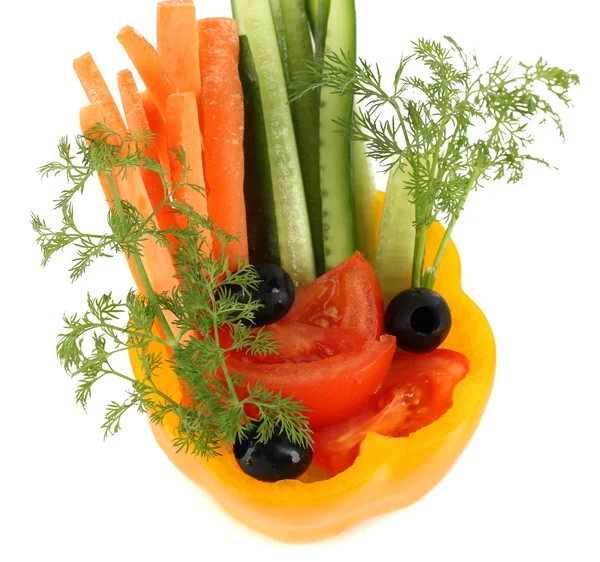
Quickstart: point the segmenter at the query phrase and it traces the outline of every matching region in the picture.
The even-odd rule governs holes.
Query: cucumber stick
[[[301,167],[318,275],[325,272],[323,240],[319,161],[319,95],[317,91],[311,91],[290,104]],[[310,28],[304,0],[270,0],[288,87],[288,92],[296,74],[306,70],[306,64],[314,59]]]
[[[372,164],[366,155],[364,141],[353,141],[354,199],[355,223],[357,242],[357,248],[373,266],[375,265],[377,242],[378,199],[375,175]]]
[[[326,269],[330,269],[351,256],[356,248],[352,191],[352,146],[349,137],[339,132],[340,126],[335,121],[348,121],[352,118],[353,106],[353,95],[338,96],[328,88],[321,88],[320,93],[320,178],[323,224],[323,237]],[[354,0],[331,0],[326,34],[325,53],[343,53],[352,59],[356,59],[356,17]]]
[[[386,191],[380,229],[375,268],[382,290],[386,305],[400,292],[411,287],[412,269],[415,240],[415,208],[406,185],[410,178],[409,169],[406,165],[403,170],[397,169],[390,171]]]
[[[330,8],[332,0],[306,0],[307,7],[312,29],[315,43],[315,54],[317,61],[321,58],[324,52],[327,26],[327,22],[329,17]]]
[[[285,77],[288,87],[290,79],[288,65],[287,43],[285,39],[285,32],[282,8],[282,3],[286,0],[270,0],[271,10],[279,47],[279,50]]]
[[[303,285],[314,279],[316,275],[313,247],[301,169],[291,113],[289,105],[283,66],[279,53],[278,43],[269,0],[231,0],[240,33],[247,36],[254,63],[261,96],[271,176],[273,198],[276,217],[280,264],[290,274],[296,285]]]
[[[244,94],[245,127],[244,140],[245,169],[244,190],[247,215],[247,221],[250,263],[280,263],[276,216],[265,125],[258,79],[247,36],[240,36],[240,56],[239,71]]]

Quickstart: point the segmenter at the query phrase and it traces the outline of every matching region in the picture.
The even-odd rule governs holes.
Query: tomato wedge
[[[309,411],[308,417],[312,430],[338,423],[369,401],[381,384],[387,373],[396,349],[394,337],[384,336],[377,340],[366,339],[356,332],[338,328],[324,328],[299,323],[287,322],[274,325],[270,327],[281,346],[278,354],[265,357],[251,356],[240,353],[230,355],[226,361],[230,372],[243,375],[247,384],[261,382],[267,388],[302,401]],[[238,392],[241,399],[248,395],[246,387],[239,387]]]
[[[357,332],[367,339],[377,339],[384,333],[384,303],[381,289],[374,270],[361,254],[356,252],[353,256],[298,291],[294,305],[282,323],[299,322],[322,327],[338,327]]]
[[[372,432],[391,437],[404,437],[434,422],[451,407],[453,389],[468,373],[469,363],[466,357],[458,352],[442,349],[423,355],[415,355],[404,352],[395,355],[388,373],[380,389],[362,409],[349,418],[336,425],[315,432],[314,461],[332,475],[344,471],[353,464],[359,452],[360,444],[368,432]]]

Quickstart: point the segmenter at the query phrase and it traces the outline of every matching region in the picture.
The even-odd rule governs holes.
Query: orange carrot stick
[[[134,133],[139,130],[150,131],[150,126],[144,108],[143,103],[132,73],[128,69],[118,72],[118,84],[125,114],[125,118],[130,132]],[[159,175],[155,172],[141,168],[140,173],[153,208],[155,209],[163,202],[165,195],[164,185]],[[168,206],[162,206],[157,213],[157,221],[161,229],[166,229],[174,224],[174,216]],[[147,151],[147,156],[159,163],[158,140],[154,139],[149,145]]]
[[[185,151],[186,164],[189,169],[185,179],[185,184],[191,184],[205,188],[204,176],[202,162],[202,139],[199,126],[198,113],[195,97],[192,91],[184,94],[173,94],[168,99],[166,125],[173,187],[182,181],[183,167],[174,151],[181,150]],[[182,185],[174,194],[175,198],[190,205],[199,214],[205,217],[208,213],[206,195],[187,185]],[[175,218],[179,226],[184,228],[187,224],[183,216],[179,215]],[[207,243],[212,246],[211,234],[205,231],[204,236]]]
[[[149,92],[146,89],[141,95],[142,101],[150,129],[156,135],[157,141],[158,151],[160,162],[164,170],[170,175],[170,171],[169,152],[167,147],[166,132],[166,127],[165,122]]]
[[[91,54],[87,53],[73,61],[73,67],[91,104],[100,104],[107,121],[111,123],[109,126],[115,131],[123,135],[126,131],[126,126],[110,91]]]
[[[163,65],[170,73],[174,80],[178,93],[193,92],[199,107],[199,116],[202,120],[201,103],[201,85],[198,30],[196,20],[196,12],[193,0],[166,0],[158,4],[157,13],[157,48],[160,59]]]
[[[230,267],[237,268],[237,258],[248,260],[246,216],[243,191],[244,169],[243,141],[244,123],[243,94],[238,72],[239,46],[237,28],[234,20],[225,18],[199,20],[198,25],[199,34],[203,106],[204,110],[204,160],[206,181],[208,190],[208,207],[210,218],[227,233],[240,235],[239,241],[230,244],[226,250],[230,260]],[[215,253],[220,250],[215,244]]]
[[[147,273],[153,290],[157,293],[169,292],[176,286],[175,270],[170,255],[169,250],[162,246],[152,237],[148,235],[142,244],[142,262]],[[115,177],[117,192],[120,198],[127,201],[136,207],[144,218],[149,218],[153,211],[152,205],[148,196],[139,171],[129,171],[126,179]],[[106,121],[108,126],[112,127],[109,118],[106,114],[102,105],[97,103],[82,108],[80,112],[80,122],[83,133],[87,132],[99,122]],[[144,287],[132,256],[128,260],[132,275],[140,292],[145,293]],[[100,175],[100,179],[104,193],[111,195],[106,199],[113,200],[108,178],[104,175]],[[172,326],[174,319],[170,314],[166,316]]]
[[[126,51],[155,102],[162,117],[165,118],[167,101],[169,95],[176,92],[175,82],[168,70],[164,68],[161,62],[157,51],[143,36],[130,26],[126,26],[122,28],[117,37],[119,41]]]

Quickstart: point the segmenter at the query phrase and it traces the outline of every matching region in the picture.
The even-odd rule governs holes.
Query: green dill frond
[[[578,74],[551,66],[542,59],[530,65],[499,58],[488,70],[481,70],[476,54],[467,52],[450,36],[443,42],[421,39],[412,43],[412,53],[401,58],[393,80],[386,84],[378,66],[362,60],[355,62],[343,53],[327,53],[321,64],[311,63],[295,77],[292,89],[292,101],[311,90],[327,87],[339,95],[354,95],[358,103],[352,120],[339,123],[342,132],[365,144],[367,155],[381,163],[385,171],[407,168],[410,177],[406,186],[415,205],[416,248],[413,269],[413,284],[419,287],[424,280],[431,286],[448,239],[470,193],[490,181],[520,182],[527,162],[533,162],[549,166],[545,159],[530,152],[533,141],[533,128],[539,124],[552,122],[561,138],[565,133],[555,103],[567,107],[571,106],[570,90],[580,82]],[[445,222],[449,227],[432,268],[422,280],[425,231],[435,221]]]
[[[64,317],[64,328],[57,341],[57,356],[67,373],[77,381],[75,400],[85,408],[92,397],[95,386],[107,377],[116,377],[130,383],[126,398],[108,403],[102,428],[106,437],[120,432],[125,414],[131,411],[147,412],[152,423],[163,423],[168,415],[175,415],[179,421],[173,443],[177,450],[204,457],[214,457],[247,431],[250,421],[245,412],[245,404],[255,404],[263,414],[260,423],[266,435],[274,424],[279,424],[292,437],[303,443],[310,441],[304,409],[300,403],[256,389],[243,401],[238,398],[236,389],[245,385],[242,375],[227,371],[226,354],[234,351],[262,355],[275,352],[277,347],[268,332],[247,327],[261,304],[255,301],[241,302],[233,297],[231,287],[238,287],[247,295],[260,284],[255,269],[246,262],[240,262],[238,270],[231,273],[226,253],[213,257],[211,248],[215,238],[223,249],[237,239],[237,235],[225,232],[207,217],[198,214],[174,195],[184,186],[203,193],[203,188],[185,181],[189,170],[185,152],[180,149],[174,151],[183,171],[180,181],[173,186],[159,163],[147,156],[147,148],[154,138],[149,131],[139,131],[123,137],[104,123],[97,123],[92,129],[75,139],[75,154],[67,138],[62,138],[58,145],[59,160],[40,168],[41,177],[64,176],[67,185],[55,202],[61,225],[57,230],[33,213],[31,223],[41,249],[43,266],[59,251],[71,249],[74,255],[69,275],[73,281],[80,279],[95,261],[122,253],[140,263],[145,243],[152,238],[164,247],[174,248],[173,257],[178,285],[169,293],[155,293],[150,285],[144,285],[145,296],[131,289],[124,299],[117,299],[110,293],[97,297],[88,296],[86,312]],[[80,229],[76,221],[76,200],[95,174],[104,174],[116,193],[107,214],[107,230],[103,233],[88,233]],[[154,172],[161,178],[165,196],[151,216],[145,218],[134,205],[118,196],[118,182],[141,168]],[[164,368],[173,368],[187,392],[186,405],[161,391],[157,383]],[[143,370],[138,380],[116,368],[118,356],[134,352]],[[163,207],[185,219],[185,228],[160,229],[154,217]],[[154,344],[171,346],[170,355],[157,350]],[[155,330],[157,322],[180,335]],[[167,312],[173,319],[170,325],[161,321]],[[219,340],[222,333],[230,334],[227,342]]]

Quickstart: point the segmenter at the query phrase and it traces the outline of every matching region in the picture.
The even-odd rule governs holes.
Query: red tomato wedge
[[[394,337],[384,336],[378,340],[368,340],[354,332],[338,328],[323,328],[302,324],[286,322],[270,327],[281,346],[277,355],[264,357],[250,356],[239,353],[230,355],[226,361],[230,372],[243,375],[247,384],[259,382],[275,392],[282,391],[284,396],[293,396],[295,400],[302,400],[309,411],[307,415],[312,429],[317,429],[340,422],[369,401],[385,377],[396,349]],[[239,387],[239,398],[247,396],[246,387]]]
[[[322,327],[337,327],[355,331],[367,339],[378,339],[384,332],[384,305],[382,293],[374,270],[361,254],[356,252],[353,256],[298,291],[293,308],[280,323],[299,322]]]
[[[342,353],[358,349],[364,346],[366,340],[356,332],[337,328],[322,328],[300,323],[289,323],[285,324],[277,323],[267,328],[278,342],[279,348],[277,353],[261,357],[251,357],[249,361],[261,364],[304,363],[318,361]]]
[[[444,414],[452,405],[452,394],[455,387],[468,373],[469,363],[466,357],[458,352],[442,349],[423,355],[415,355],[404,352],[395,355],[388,373],[380,389],[362,409],[340,423],[315,432],[314,461],[333,476],[350,467],[358,455],[360,444],[368,432],[372,432],[391,437],[404,437],[432,423]]]

